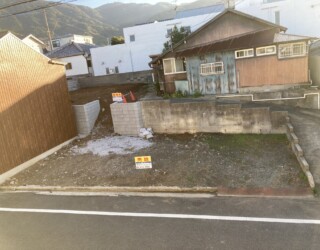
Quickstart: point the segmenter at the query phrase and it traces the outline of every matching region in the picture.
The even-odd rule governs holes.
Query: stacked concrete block
[[[100,111],[100,104],[98,100],[82,105],[73,105],[74,113],[75,113],[77,129],[80,136],[85,136],[89,134],[90,134],[99,115]]]
[[[114,128],[114,132],[121,135],[125,135],[138,136],[140,131],[140,128],[144,128],[143,123],[142,115],[141,106],[140,102],[137,102],[133,103],[114,103],[110,105],[113,123]]]

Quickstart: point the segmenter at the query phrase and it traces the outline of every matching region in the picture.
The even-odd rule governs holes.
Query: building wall
[[[68,70],[66,70],[66,76],[68,77],[80,75],[85,75],[89,73],[86,59],[83,55],[79,55],[79,56],[68,57],[64,58],[60,58],[58,59],[59,61],[72,64],[72,69]]]
[[[250,58],[240,59],[236,59],[236,70],[238,74],[240,87],[254,87],[266,85],[296,84],[307,83],[308,81],[308,58],[307,56],[288,59],[278,59],[277,55],[272,56],[266,56]]]
[[[36,52],[17,38],[12,35],[8,35],[0,39],[0,151],[0,174],[5,172],[15,167],[72,138],[77,134],[75,121],[68,93],[64,67],[61,65],[51,64],[48,58]]]
[[[28,38],[24,39],[22,41],[36,51],[40,53],[43,53],[43,49],[41,45],[40,44],[35,42]]]
[[[184,73],[180,73],[172,74],[165,75],[165,92],[168,93],[174,93],[176,91],[175,86],[175,81],[178,80],[187,80],[187,74],[185,71]]]
[[[133,71],[131,60],[130,48],[125,44],[119,44],[121,45],[108,46],[96,48],[92,48],[90,51],[91,53],[94,76],[102,76],[106,75],[106,68],[113,69],[117,66],[119,70],[119,73],[125,73]]]
[[[311,77],[313,84],[320,86],[320,55],[314,56],[311,55],[309,58],[309,65],[311,73]]]
[[[196,91],[198,91],[204,94],[217,94],[236,93],[237,91],[236,75],[235,66],[235,57],[233,52],[221,52],[219,53],[212,53],[205,55],[201,57],[195,56],[187,58],[187,66],[188,78],[190,85],[190,92],[193,93]],[[224,74],[202,75],[200,73],[200,64],[213,63],[215,62],[223,62],[224,68]]]
[[[287,33],[308,36],[316,37],[320,37],[320,30],[315,27],[320,25],[320,5],[318,0],[287,0],[279,1],[271,3],[263,3],[263,0],[248,0],[244,1],[239,1],[236,5],[236,10],[238,10],[257,17],[267,20],[271,22],[275,22],[275,14],[278,10],[280,14],[280,24],[288,28]]]

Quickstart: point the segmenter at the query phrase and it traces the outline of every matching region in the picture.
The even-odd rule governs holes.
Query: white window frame
[[[297,43],[293,43],[279,44],[278,51],[278,58],[281,59],[291,58],[298,57],[302,57],[307,55],[307,46],[305,42],[295,42]],[[293,47],[297,45],[302,45],[302,53],[300,54],[294,54],[294,52]],[[282,48],[283,50],[286,46],[288,50],[288,51],[286,55],[282,55]]]
[[[221,62],[208,63],[202,64],[200,66],[200,75],[206,76],[207,75],[217,75],[224,74],[224,64],[221,60]],[[219,69],[220,69],[221,67],[221,70],[216,70]]]
[[[271,46],[260,47],[256,48],[256,56],[264,56],[277,54],[277,49],[275,45],[271,45]],[[268,48],[274,48],[274,51],[272,52],[266,52]],[[263,53],[258,51],[264,49],[266,51]]]
[[[176,59],[174,58],[165,58],[167,59],[163,59],[163,63],[164,65],[165,61],[171,61],[172,69],[171,67],[172,71],[172,72],[167,73],[165,70],[165,68],[163,65],[164,74],[166,75],[175,74],[184,73],[187,71],[181,71],[177,72],[176,69]]]
[[[236,59],[249,58],[254,57],[254,49],[252,48],[248,49],[238,50],[235,51],[235,57]],[[237,56],[237,52],[238,53],[240,52],[244,52],[244,56]],[[247,52],[252,51],[252,55],[248,55],[250,54]]]

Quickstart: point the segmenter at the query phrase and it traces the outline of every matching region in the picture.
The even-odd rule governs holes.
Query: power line
[[[6,9],[12,7],[23,4],[37,1],[39,0],[26,0],[24,1],[18,2],[8,5],[4,5],[0,6],[0,10]]]
[[[73,2],[78,0],[68,0],[66,1],[61,1],[56,3],[50,4],[40,7],[35,8],[30,10],[26,10],[18,12],[7,14],[9,15],[0,15],[0,18],[2,18],[18,15],[27,13],[39,10],[47,9],[48,8],[57,6],[68,3]]]

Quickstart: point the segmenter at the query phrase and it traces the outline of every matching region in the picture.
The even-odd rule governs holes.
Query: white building
[[[68,35],[57,37],[51,40],[53,49],[63,46],[72,42],[74,42],[80,44],[93,44],[93,37],[91,36],[87,36],[72,34],[68,34]]]
[[[66,75],[68,79],[75,76],[84,76],[92,74],[92,65],[91,60],[90,49],[95,47],[94,45],[84,44],[79,44],[72,42],[62,46],[48,53],[47,56],[53,59],[66,63]]]
[[[288,28],[287,33],[292,34],[308,36],[315,37],[320,37],[320,29],[317,27],[320,27],[320,0],[241,0],[236,2],[236,10],[261,18],[274,23],[279,24]]]
[[[174,26],[180,27],[184,27],[192,32],[194,31],[206,23],[219,13],[211,13],[207,14],[170,20],[138,25],[132,27],[124,28],[123,31],[125,40],[125,44],[97,48],[91,49],[91,53],[93,65],[94,75],[98,76],[115,73],[123,73],[150,70],[150,68],[148,64],[151,60],[149,56],[162,53],[164,43],[168,41],[170,36],[169,35]]]
[[[36,51],[40,53],[43,53],[45,48],[46,47],[44,42],[43,42],[39,39],[34,36],[34,35],[31,34],[29,35],[23,39],[21,40],[30,47],[34,49]]]

